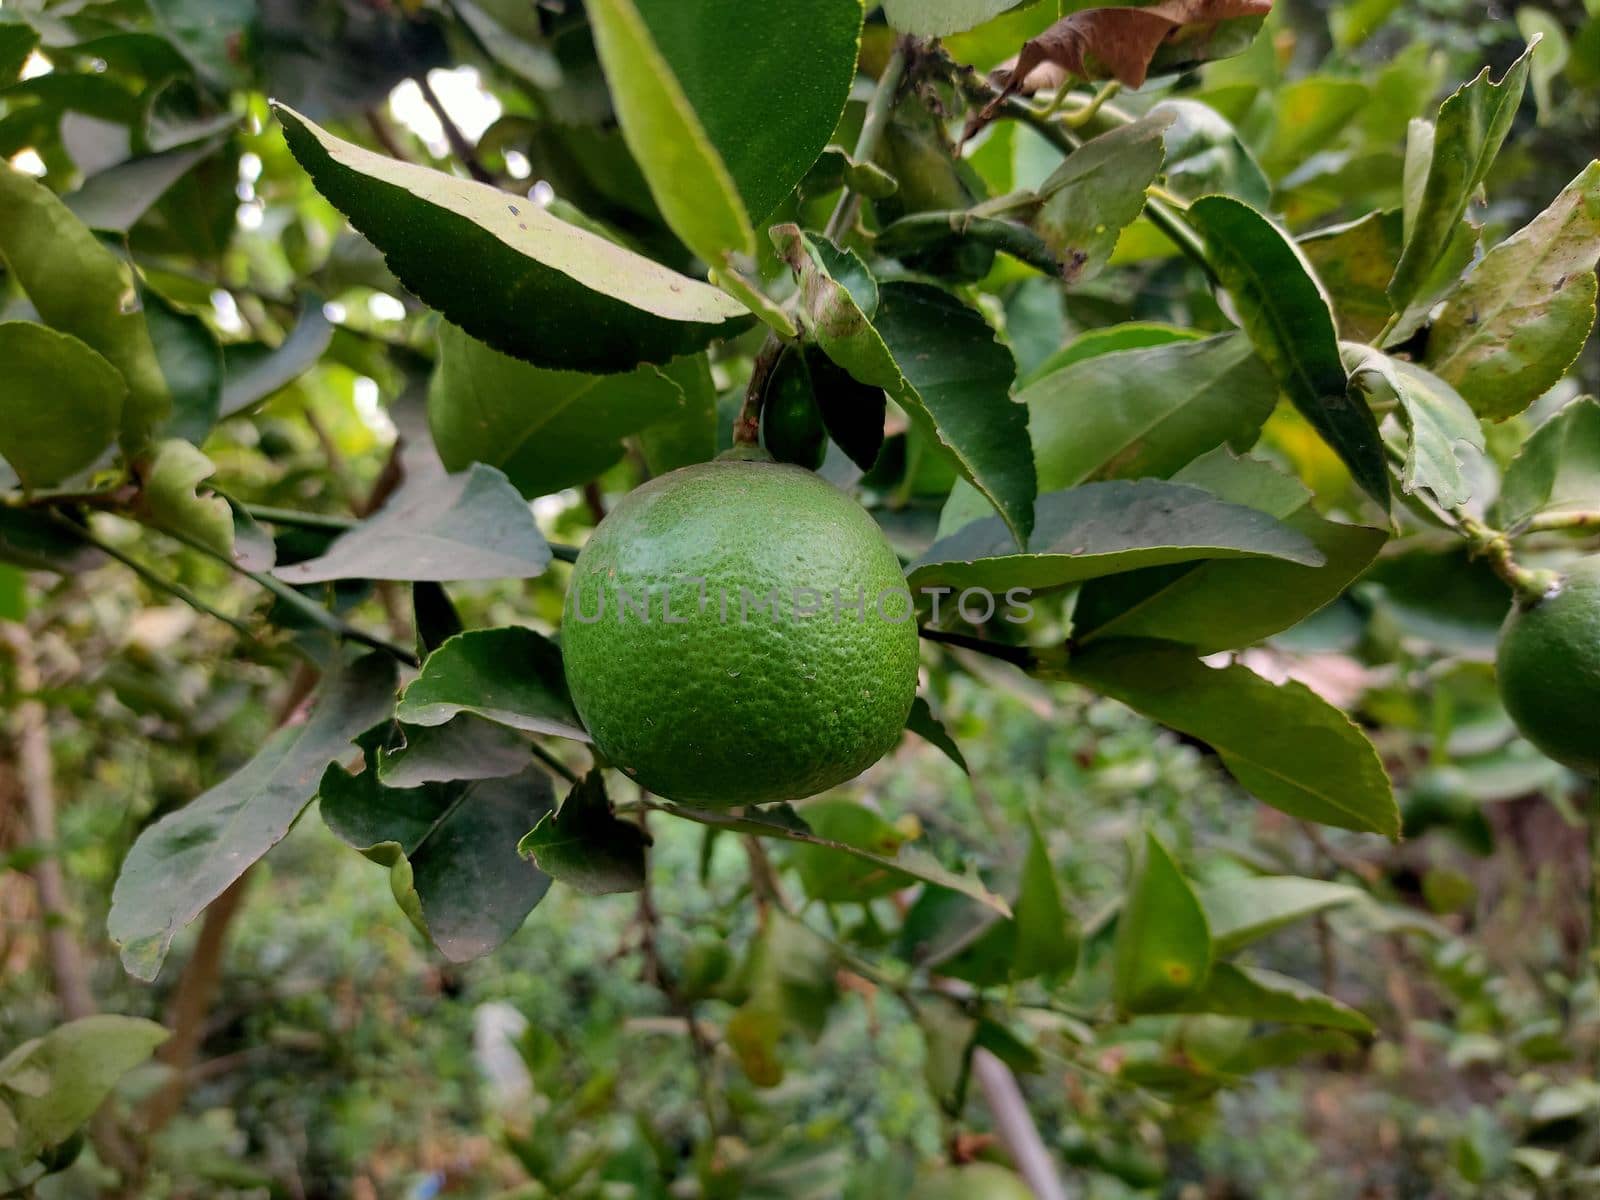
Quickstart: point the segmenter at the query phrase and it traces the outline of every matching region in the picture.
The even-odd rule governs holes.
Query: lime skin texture
[[[1514,607],[1501,630],[1496,662],[1499,690],[1507,711],[1523,735],[1547,756],[1583,774],[1600,777],[1600,554],[1584,558],[1570,568],[1557,586],[1530,605]]]
[[[778,463],[724,460],[684,467],[647,483],[625,497],[595,530],[575,563],[567,595],[561,638],[567,678],[575,705],[603,758],[646,789],[669,800],[720,807],[799,799],[850,779],[888,752],[900,738],[914,697],[918,663],[917,635],[901,566],[876,523],[857,503],[808,470]]]

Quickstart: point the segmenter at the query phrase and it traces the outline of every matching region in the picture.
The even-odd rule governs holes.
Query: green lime
[[[997,1165],[985,1163],[975,1163],[964,1166],[943,1169],[919,1179],[910,1194],[910,1200],[1033,1200],[1034,1194],[1021,1177]]]
[[[1531,605],[1514,607],[1501,632],[1496,661],[1500,693],[1506,709],[1523,735],[1547,756],[1585,774],[1600,775],[1600,554],[1579,560],[1554,588]]]
[[[797,799],[849,780],[891,749],[900,737],[914,696],[918,659],[917,637],[901,567],[882,533],[864,509],[824,480],[796,466],[724,460],[684,468],[652,480],[626,497],[596,529],[574,565],[561,632],[566,671],[574,702],[602,756],[645,788],[668,799],[725,806]]]
[[[803,354],[792,349],[785,351],[776,366],[765,393],[761,415],[761,442],[777,461],[793,464],[813,470],[821,465],[826,453],[827,435],[821,412],[814,396],[812,380]]]

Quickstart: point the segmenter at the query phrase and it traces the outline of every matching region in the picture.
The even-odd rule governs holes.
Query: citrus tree
[[[189,794],[142,819],[117,873],[104,928],[130,977],[154,982],[186,926],[224,931],[250,873],[311,805],[333,834],[385,869],[399,909],[450,963],[489,955],[539,914],[551,889],[638,895],[648,971],[707,1074],[696,1195],[758,1194],[717,1113],[726,1070],[771,1088],[853,991],[884,997],[921,1031],[927,1093],[959,1124],[976,1080],[999,1143],[958,1141],[920,1195],[1065,1194],[1016,1081],[1076,1055],[1164,1106],[1198,1105],[1256,1072],[1362,1043],[1369,1015],[1253,954],[1267,935],[1373,901],[1356,858],[1432,826],[1470,828],[1474,787],[1580,796],[1600,770],[1600,429],[1594,341],[1600,164],[1573,157],[1594,114],[1596,19],[1528,8],[1462,83],[1421,40],[1378,66],[1355,57],[1398,5],[1273,10],[1272,0],[1178,0],[1103,9],[1047,0],[655,0],[23,3],[0,9],[0,614],[9,621],[19,747],[47,725],[29,630],[74,629],[89,573],[114,572],[201,616],[215,670],[230,662],[276,712],[246,761],[206,763]],[[1332,860],[1252,855],[1199,878],[1153,823],[1119,833],[1117,887],[1091,911],[1058,866],[1078,832],[1026,811],[956,837],[888,814],[876,794],[916,738],[986,793],[951,729],[984,691],[1103,696],[1197,747]],[[0,1061],[0,1145],[21,1182],[60,1168],[103,1095],[164,1033],[78,1004],[65,1024]],[[654,841],[686,827],[702,836],[702,883],[734,874],[746,920],[662,959],[650,889]],[[477,67],[496,117],[469,131],[427,72],[460,61]],[[595,1164],[526,1152],[540,1195],[606,1195]],[[137,683],[195,733],[221,687],[179,697],[144,663]],[[1355,691],[1293,667],[1292,654],[1338,651],[1366,665]],[[1136,1180],[1142,1168],[1113,1146],[1078,1144],[1077,1164]],[[415,117],[402,128],[383,101],[408,79]],[[1594,1168],[1525,1156],[1530,1173]],[[84,677],[84,695],[133,685]]]

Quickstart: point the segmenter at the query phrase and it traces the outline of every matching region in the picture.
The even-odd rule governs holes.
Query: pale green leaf
[[[54,485],[93,464],[118,436],[127,388],[123,377],[105,358],[76,338],[30,321],[0,322],[0,363],[4,363],[5,385],[0,391],[0,455],[10,464],[23,486],[32,489]]]
[[[1204,986],[1211,969],[1213,950],[1205,913],[1168,851],[1152,833],[1146,832],[1141,842],[1117,924],[1112,970],[1112,994],[1119,1009],[1127,1013],[1169,1010]]]

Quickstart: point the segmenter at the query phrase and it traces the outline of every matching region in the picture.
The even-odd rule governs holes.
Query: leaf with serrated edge
[[[1568,185],[1551,205],[1520,230],[1488,251],[1450,295],[1430,332],[1425,361],[1428,369],[1455,387],[1480,417],[1501,421],[1521,411],[1561,379],[1581,352],[1595,325],[1597,288],[1595,268],[1600,255],[1600,161],[1593,161]]]
[[[278,104],[277,112],[292,151],[320,190],[382,251],[394,275],[421,299],[474,336],[505,353],[551,368],[612,372],[698,350],[711,338],[736,334],[748,322],[745,308],[716,288],[680,274],[550,214],[539,205],[492,187],[379,155],[331,135],[291,109]]]
[[[405,724],[438,726],[465,711],[516,729],[586,741],[588,737],[571,703],[558,646],[533,630],[516,626],[468,631],[447,640],[424,661],[420,672],[402,693],[395,716]]]

